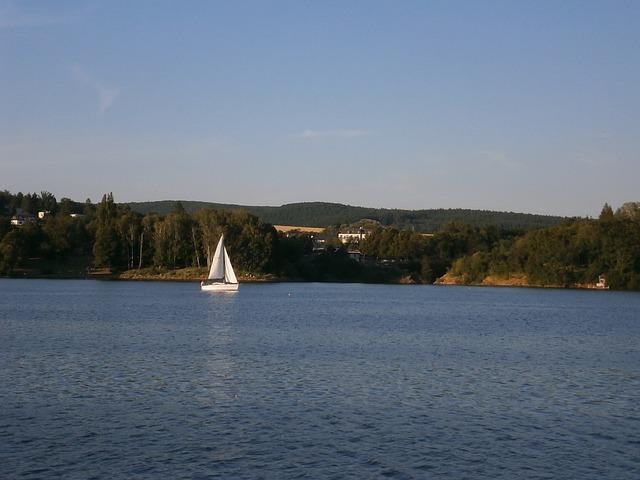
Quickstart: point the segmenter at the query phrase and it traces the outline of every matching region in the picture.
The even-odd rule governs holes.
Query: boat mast
[[[222,270],[223,276],[222,274],[222,279],[223,283],[226,283],[226,274],[224,256],[225,251],[224,244],[224,236],[222,233],[221,238],[221,246]]]

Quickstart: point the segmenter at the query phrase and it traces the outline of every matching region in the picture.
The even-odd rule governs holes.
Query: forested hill
[[[224,210],[243,209],[259,217],[265,222],[273,224],[323,227],[341,224],[349,224],[364,219],[376,220],[385,226],[393,226],[400,229],[414,229],[418,232],[435,232],[440,230],[447,224],[453,222],[461,222],[471,226],[495,226],[528,230],[556,225],[563,221],[564,217],[509,212],[463,209],[437,209],[415,210],[383,209],[360,207],[334,203],[316,202],[293,203],[280,206],[248,206],[191,201],[180,201],[187,212],[192,213],[203,208],[211,208]],[[178,201],[166,200],[150,202],[133,202],[128,204],[134,211],[144,214],[150,213],[167,214],[173,210]]]

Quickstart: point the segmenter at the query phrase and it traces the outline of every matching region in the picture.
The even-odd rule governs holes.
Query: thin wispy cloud
[[[120,92],[118,88],[96,83],[95,88],[98,95],[99,101],[99,112],[103,113],[112,106]]]
[[[117,98],[120,92],[119,88],[115,86],[107,84],[92,77],[84,68],[79,65],[74,65],[72,68],[72,72],[77,82],[94,90],[97,97],[98,105],[98,112],[101,114],[107,111],[113,104]]]
[[[361,129],[350,129],[328,130],[314,130],[308,129],[303,132],[300,135],[301,138],[309,139],[328,138],[353,138],[358,137],[367,136],[371,133],[367,130]]]
[[[83,15],[84,10],[80,10],[63,12],[43,12],[29,11],[19,8],[13,2],[8,2],[0,4],[0,28],[40,27],[64,23],[74,20]],[[56,5],[52,2],[47,5]]]

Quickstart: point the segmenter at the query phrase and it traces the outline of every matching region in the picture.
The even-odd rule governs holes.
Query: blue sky
[[[597,215],[605,201],[615,206],[639,199],[640,152],[640,1],[429,2],[425,1],[243,2],[83,1],[0,2],[0,187],[15,191],[51,191],[59,197],[98,200],[104,192],[113,191],[116,201],[179,199],[268,205],[317,200],[389,208],[474,208],[569,215]]]

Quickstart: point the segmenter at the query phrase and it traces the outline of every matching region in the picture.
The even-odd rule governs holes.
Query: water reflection
[[[210,294],[204,300],[205,310],[204,314],[207,318],[206,327],[207,349],[203,358],[206,368],[206,376],[200,390],[201,394],[195,397],[201,405],[206,406],[231,402],[237,395],[237,388],[233,386],[236,375],[236,367],[232,354],[235,331],[233,327],[234,313],[238,299],[238,291]]]

